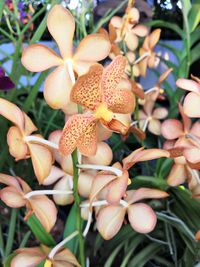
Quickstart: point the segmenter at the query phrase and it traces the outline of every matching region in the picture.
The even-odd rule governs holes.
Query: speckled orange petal
[[[64,108],[70,100],[70,93],[72,85],[66,66],[62,65],[58,67],[47,77],[45,81],[44,88],[44,97],[48,105],[54,109],[57,109]]]
[[[9,153],[16,159],[14,160],[19,160],[27,158],[26,157],[28,152],[28,148],[26,144],[23,139],[21,132],[18,127],[14,126],[13,126],[9,128],[7,135],[7,141],[9,148]]]
[[[105,92],[116,88],[122,78],[123,75],[125,70],[126,62],[126,58],[120,55],[116,57],[115,57],[113,61],[104,69],[102,79],[102,86],[103,92]]]
[[[75,85],[73,87],[71,91],[71,100],[74,102],[87,108],[93,110],[101,103],[102,97],[101,89],[100,84],[103,71],[103,67],[99,64],[94,64],[90,69],[88,73],[78,78]]]
[[[23,66],[30,71],[35,72],[40,72],[48,69],[52,67],[60,65],[63,61],[53,50],[49,48],[44,45],[40,44],[33,44],[29,46],[23,51],[21,62],[22,61]]]
[[[110,239],[116,235],[120,229],[123,223],[124,218],[126,211],[125,207],[117,206],[112,205],[114,206],[108,206],[101,209],[98,215],[97,220],[97,228],[98,230],[105,240],[109,240]]]
[[[149,45],[150,49],[153,49],[158,42],[160,38],[161,30],[162,29],[157,29],[153,31],[149,36]]]
[[[71,154],[75,149],[77,145],[82,146],[80,150],[85,149],[87,150],[87,146],[89,146],[88,149],[93,149],[90,143],[90,139],[93,140],[93,136],[95,133],[96,122],[94,117],[91,115],[85,115],[81,114],[79,115],[72,115],[68,120],[66,123],[64,128],[62,134],[59,144],[59,149],[61,153],[67,156]],[[83,142],[84,143],[80,144],[80,138],[81,138],[81,142]],[[83,137],[85,137],[85,140],[82,138]],[[88,151],[83,151],[86,152]]]
[[[169,140],[171,140],[175,139],[179,137],[183,134],[183,126],[181,122],[175,119],[167,119],[162,123],[161,132],[164,137]]]
[[[95,62],[100,61],[107,57],[110,51],[111,47],[111,45],[109,39],[104,34],[96,33],[97,34],[92,34],[88,35],[80,42],[78,47],[73,58],[75,61],[77,60]]]
[[[50,151],[47,147],[34,143],[30,143],[29,141],[28,145],[30,153],[34,171],[37,178],[40,184],[43,183],[44,179],[50,174],[52,163],[52,155]]]
[[[51,10],[48,15],[47,22],[47,26],[50,33],[57,43],[61,54],[64,59],[71,57],[72,53],[73,43],[73,37],[75,29],[75,23],[74,18],[70,12],[70,11],[66,9],[60,5],[55,5]]]
[[[12,103],[2,98],[0,98],[0,115],[1,115],[12,122],[13,123],[19,127],[22,132],[24,129],[24,125],[25,121],[24,114],[19,108],[19,107]]]
[[[47,232],[50,232],[52,228],[55,224],[57,217],[57,210],[53,201],[48,198],[47,196],[43,195],[39,196],[34,196],[29,199],[30,204],[33,211],[36,216],[43,226]]]
[[[155,227],[156,226],[157,218],[155,213],[149,205],[142,203],[136,203],[138,204],[134,204],[128,207],[128,215],[129,221],[132,227],[136,232],[143,233],[148,233],[152,231]]]

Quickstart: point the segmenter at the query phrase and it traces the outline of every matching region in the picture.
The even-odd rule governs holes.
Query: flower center
[[[107,122],[110,122],[112,120],[113,116],[113,112],[109,111],[105,103],[103,103],[99,105],[96,109],[94,113],[94,116],[98,119],[102,119]]]

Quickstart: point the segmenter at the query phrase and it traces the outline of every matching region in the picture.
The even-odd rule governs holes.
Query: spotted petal
[[[40,44],[33,44],[29,46],[23,51],[21,62],[22,61],[23,66],[30,71],[35,72],[40,72],[59,65],[63,63],[63,61],[53,50],[49,48],[44,45]]]
[[[100,104],[102,99],[102,95],[100,85],[102,75],[103,71],[103,67],[99,64],[94,64],[90,69],[88,73],[78,78],[77,82],[76,83],[73,87],[71,93],[71,100],[74,102],[87,108],[93,110]]]
[[[71,154],[74,150],[77,147],[83,155],[90,156],[95,155],[97,147],[96,121],[96,119],[91,115],[85,115],[82,114],[78,115],[74,115],[69,118],[65,125],[60,141],[59,145],[59,149],[61,153],[67,156]]]
[[[73,37],[75,29],[75,22],[73,17],[69,10],[65,9],[62,5],[55,5],[51,10],[48,15],[47,21],[47,25],[48,29],[52,36],[55,40],[58,45],[61,54],[64,59],[71,57],[72,53],[73,43]]]

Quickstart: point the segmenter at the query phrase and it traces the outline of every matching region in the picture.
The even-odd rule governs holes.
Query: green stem
[[[4,242],[2,230],[2,224],[0,224],[0,254],[2,257],[3,259],[4,257]]]
[[[77,167],[78,162],[79,164],[78,159],[77,150],[76,150],[72,153],[73,167],[73,188],[74,198],[75,204],[77,208],[76,223],[77,229],[79,232],[79,251],[81,267],[85,267],[85,258],[84,243],[84,239],[82,234],[81,223],[81,217],[80,208],[79,206],[81,201],[80,200],[78,192],[78,183],[79,171]]]
[[[8,235],[7,242],[5,250],[5,257],[7,257],[11,252],[13,245],[14,238],[15,232],[16,221],[18,212],[18,209],[12,209],[11,214],[10,224],[9,229]]]

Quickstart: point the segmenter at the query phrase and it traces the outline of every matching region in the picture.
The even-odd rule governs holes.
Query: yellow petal
[[[75,22],[73,17],[69,10],[65,9],[62,5],[55,5],[51,10],[48,15],[47,22],[47,26],[50,33],[57,43],[61,54],[64,59],[65,59],[72,56],[73,41],[73,37],[75,28]]]
[[[56,54],[53,50],[49,48],[44,45],[40,44],[33,44],[29,46],[23,51],[21,62],[22,61],[23,66],[30,71],[35,72],[40,72],[48,69],[52,67],[60,65],[63,62],[61,58],[58,56]]]

